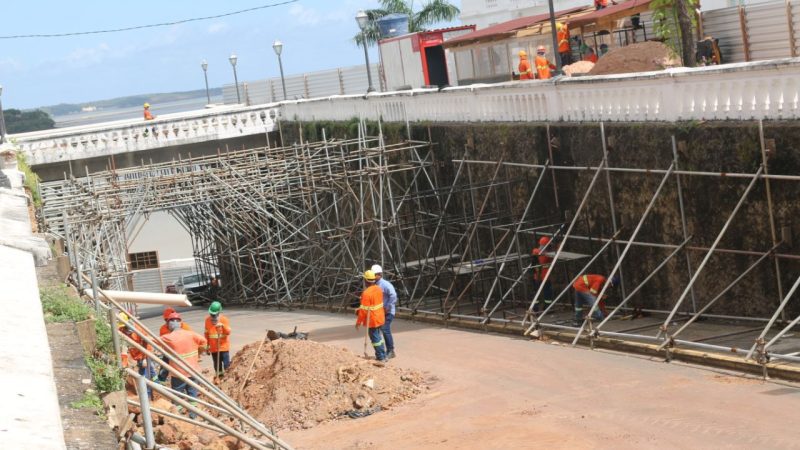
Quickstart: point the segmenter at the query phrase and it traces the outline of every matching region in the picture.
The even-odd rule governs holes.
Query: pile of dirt
[[[573,76],[573,74],[582,74],[590,72],[594,68],[595,64],[590,61],[579,61],[572,64],[564,66],[563,69],[564,74],[568,76]]]
[[[613,49],[601,57],[588,74],[593,75],[601,75],[631,73],[636,72],[658,71],[668,68],[681,66],[680,60],[669,47],[659,42],[647,41]]]
[[[182,450],[204,449],[205,450],[238,450],[250,447],[234,437],[228,436],[222,437],[214,432],[191,424],[176,420],[170,420],[162,425],[155,427],[154,432],[156,440],[160,445],[167,445]]]
[[[367,415],[382,409],[386,409],[414,397],[425,388],[423,376],[416,372],[388,366],[380,367],[375,361],[362,358],[345,349],[303,340],[279,340],[265,343],[256,357],[259,343],[248,344],[234,356],[230,369],[226,373],[221,386],[224,391],[243,406],[257,419],[276,430],[310,428],[322,422],[342,417]],[[255,357],[255,363],[245,384],[245,378]]]

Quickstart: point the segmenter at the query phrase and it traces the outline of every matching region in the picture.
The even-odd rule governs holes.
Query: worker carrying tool
[[[209,352],[212,358],[215,371],[218,378],[221,378],[230,365],[230,358],[229,354],[230,348],[229,338],[231,331],[229,320],[226,316],[222,314],[222,304],[218,300],[212,302],[208,310],[208,316],[205,321],[205,337],[208,343]]]
[[[376,360],[382,363],[386,361],[386,355],[384,341],[381,329],[385,322],[385,317],[383,301],[383,292],[380,287],[376,285],[376,275],[371,269],[364,272],[363,276],[366,287],[361,296],[360,305],[357,311],[356,331],[362,325],[366,325],[368,329],[368,336],[374,349]]]
[[[584,319],[584,306],[590,310],[594,304],[598,301],[597,297],[606,282],[606,277],[601,275],[591,274],[583,274],[572,284],[575,291],[575,317],[573,323],[574,326],[580,326]],[[592,317],[596,320],[602,320],[605,315],[599,304]],[[615,276],[610,281],[610,286],[613,287],[619,285],[619,277]]]
[[[531,262],[534,267],[533,273],[534,289],[534,295],[538,290],[541,283],[545,282],[540,296],[543,300],[544,305],[544,309],[548,308],[554,299],[552,283],[550,279],[544,281],[550,269],[553,258],[545,254],[554,246],[550,246],[551,238],[543,235],[538,242],[539,245],[532,250],[531,255],[532,260]],[[539,301],[534,304],[534,312],[540,312]]]
[[[518,54],[519,58],[519,63],[518,67],[520,80],[529,80],[534,78],[530,63],[527,57],[527,52],[524,50],[520,50]]]
[[[199,364],[199,354],[205,351],[207,344],[206,338],[192,331],[185,330],[181,327],[182,319],[179,313],[173,312],[168,316],[167,321],[170,332],[161,337],[162,341],[175,352],[182,361],[199,373],[200,369]],[[198,390],[173,374],[170,378],[171,388],[176,391],[183,393],[194,398],[198,397]],[[197,379],[180,367],[174,360],[170,360],[169,365],[178,372],[185,376],[190,380],[196,383]],[[190,417],[195,418],[196,414],[190,411]],[[191,405],[198,405],[192,400]]]
[[[376,279],[376,285],[381,288],[383,295],[383,303],[385,322],[381,328],[386,347],[386,358],[389,359],[396,357],[393,337],[391,331],[391,325],[395,316],[398,297],[394,286],[387,280],[383,278],[382,266],[375,264],[371,269],[375,275]]]
[[[546,79],[550,79],[552,77],[551,70],[555,70],[556,66],[549,62],[546,57],[546,51],[545,47],[540,45],[537,49],[537,55],[535,59],[535,64],[537,72],[537,78],[542,80]]]
[[[572,63],[570,40],[570,35],[568,27],[565,23],[559,22],[556,24],[558,45],[558,50],[561,60],[562,67]]]

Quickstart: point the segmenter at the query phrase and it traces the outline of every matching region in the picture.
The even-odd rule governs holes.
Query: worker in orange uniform
[[[544,46],[539,46],[537,49],[537,55],[535,59],[535,64],[537,72],[537,78],[542,80],[551,78],[551,68],[553,71],[556,67],[547,60],[545,56],[546,50]]]
[[[134,342],[149,351],[153,352],[153,347],[145,342],[141,335],[141,329],[133,323],[125,312],[119,312],[117,326],[121,333],[128,337]],[[139,374],[145,376],[148,380],[153,378],[155,375],[154,367],[145,353],[133,346],[129,346],[127,355],[130,361],[133,361],[136,365],[136,369]],[[152,400],[152,390],[148,386],[148,395]]]
[[[593,48],[591,47],[587,47],[586,52],[586,53],[583,58],[584,61],[588,61],[593,63],[597,63],[598,58]]]
[[[575,291],[575,316],[573,326],[579,326],[584,319],[583,314],[584,305],[590,309],[598,300],[597,296],[606,282],[606,277],[594,274],[583,274],[572,284]],[[602,320],[605,316],[601,308],[596,308],[592,317],[596,320]],[[619,277],[615,276],[610,281],[610,286],[613,287],[619,285]]]
[[[558,45],[558,50],[561,60],[562,67],[572,63],[572,55],[570,43],[570,33],[566,24],[560,22],[556,24]]]
[[[150,109],[150,104],[148,103],[144,103],[144,120],[154,120],[155,118],[151,112]]]
[[[199,362],[199,356],[201,352],[204,352],[207,346],[207,342],[204,337],[192,331],[185,330],[181,326],[182,320],[179,313],[174,312],[169,315],[167,324],[170,332],[161,337],[164,344],[173,350],[184,363],[198,372],[200,371]],[[173,374],[170,379],[172,389],[194,398],[198,398],[198,393],[196,389],[188,383]],[[192,376],[185,370],[178,366],[175,360],[170,360],[169,365],[178,372],[185,376],[193,382],[197,382],[196,378]],[[195,418],[196,414],[190,412],[190,418]],[[196,406],[196,401],[191,403]]]
[[[357,311],[357,321],[355,326],[357,331],[362,324],[368,326],[368,334],[375,352],[376,360],[385,364],[386,359],[386,355],[383,336],[380,328],[384,325],[385,319],[383,304],[383,292],[381,288],[376,285],[376,274],[371,270],[366,270],[363,276],[366,287],[361,296],[360,306]]]
[[[527,80],[534,79],[533,71],[532,71],[530,63],[528,60],[526,50],[520,50],[518,54],[519,56],[519,67],[518,65],[519,73],[519,80]]]
[[[533,280],[534,278],[534,292],[537,292],[542,282],[544,282],[541,295],[543,299],[545,309],[550,306],[553,300],[553,291],[552,284],[550,279],[544,280],[550,269],[553,258],[545,254],[552,249],[550,245],[551,239],[546,236],[539,238],[538,246],[533,249],[531,254],[534,267]],[[534,304],[534,312],[539,312],[539,302]]]
[[[205,337],[208,342],[209,350],[213,363],[217,377],[221,378],[230,365],[230,360],[229,353],[230,347],[229,338],[231,331],[229,319],[221,313],[222,309],[222,304],[218,301],[213,301],[208,310],[209,314],[205,321]]]
[[[161,336],[167,335],[170,331],[168,327],[168,318],[172,313],[176,313],[175,309],[171,307],[166,307],[163,312],[163,316],[165,323],[160,327],[159,334]],[[169,371],[165,368],[162,367],[159,371],[158,376],[158,381],[163,384],[167,381],[169,375]],[[191,327],[186,323],[181,321],[181,328],[188,331],[193,331]],[[165,355],[162,359],[168,363],[168,359]]]

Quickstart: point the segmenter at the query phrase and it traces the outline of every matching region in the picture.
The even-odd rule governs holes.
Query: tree
[[[672,48],[677,54],[681,55],[684,66],[691,67],[696,66],[696,42],[694,34],[696,29],[696,17],[693,13],[696,9],[698,0],[655,0],[650,3],[650,8],[653,12],[653,19],[656,35],[664,40],[665,44]]]
[[[11,134],[51,129],[55,127],[55,121],[46,112],[39,109],[31,111],[21,111],[17,109],[8,109],[3,112],[7,129],[7,133]]]
[[[380,0],[381,8],[365,10],[369,20],[363,34],[359,32],[352,40],[358,45],[362,47],[365,35],[367,45],[375,45],[381,37],[376,21],[384,16],[396,13],[409,15],[409,32],[424,31],[427,26],[443,21],[450,21],[456,19],[460,13],[459,8],[451,4],[446,0],[431,0],[427,3],[417,12],[413,12],[413,0],[408,1],[398,0]]]

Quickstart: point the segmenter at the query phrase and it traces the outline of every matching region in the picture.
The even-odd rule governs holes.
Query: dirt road
[[[400,449],[405,448],[479,448],[483,449],[518,448],[620,449],[665,448],[800,448],[793,419],[800,406],[800,386],[765,382],[696,367],[648,360],[641,357],[530,341],[523,339],[396,321],[397,358],[390,363],[425,372],[437,378],[430,391],[399,407],[366,418],[340,420],[305,430],[283,432],[279,435],[299,449],[348,448]],[[353,330],[354,320],[347,316],[312,312],[289,312],[227,310],[234,330],[232,341],[235,352],[245,343],[261,339],[266,328],[289,332],[297,325],[300,331],[310,331],[312,339],[361,353],[364,335]],[[197,330],[202,330],[203,311],[187,311],[183,317]],[[161,325],[158,318],[145,321]]]

